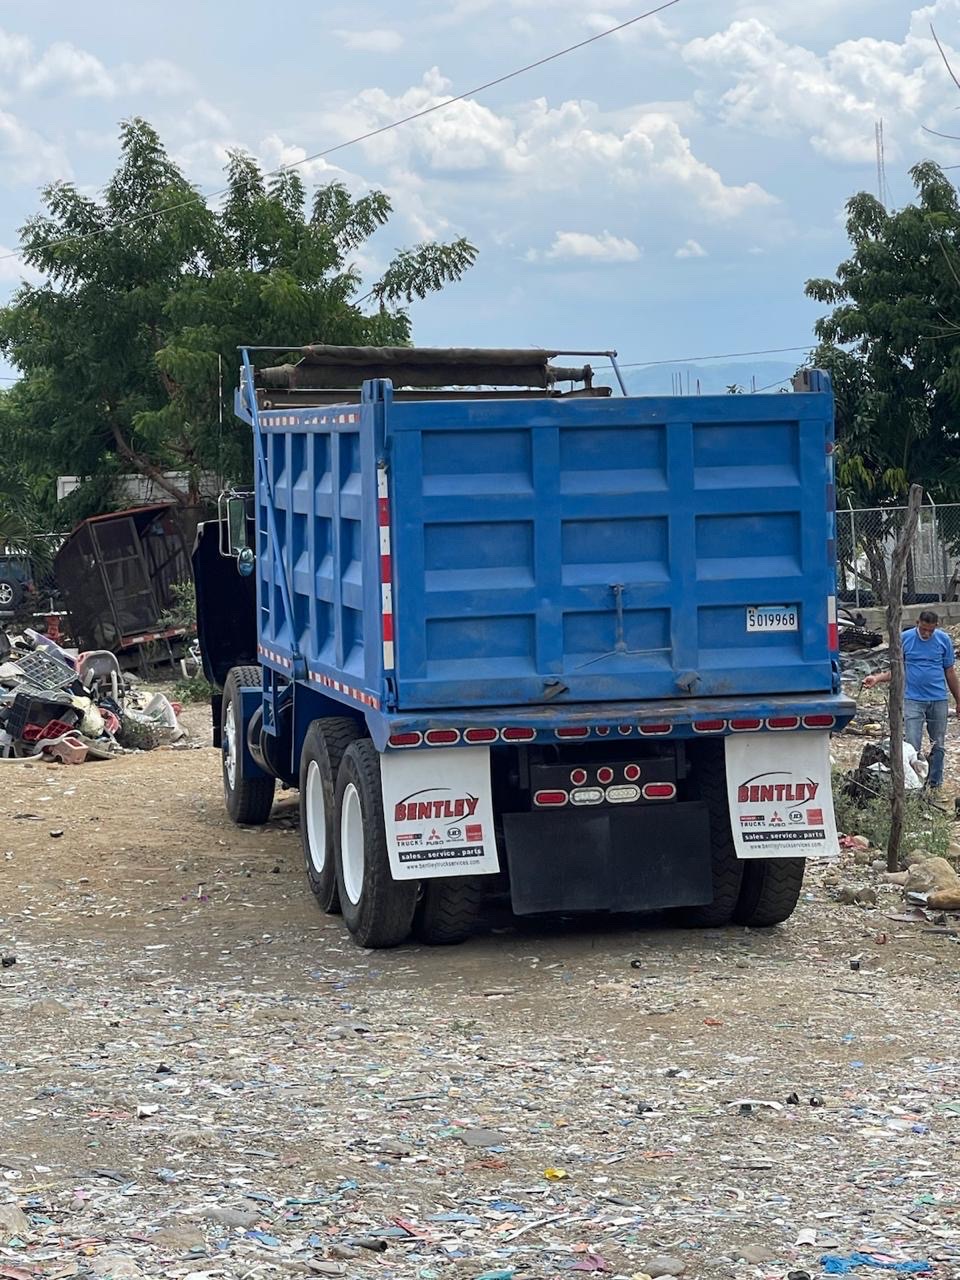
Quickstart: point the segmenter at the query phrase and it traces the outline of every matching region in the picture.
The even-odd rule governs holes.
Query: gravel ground
[[[954,931],[890,921],[901,907],[896,889],[881,891],[877,908],[839,907],[812,867],[802,909],[780,930],[686,933],[634,922],[523,928],[504,922],[462,947],[365,953],[313,905],[301,871],[295,796],[280,799],[267,829],[235,829],[221,811],[218,755],[210,748],[148,753],[79,768],[13,763],[4,766],[0,855],[0,952],[17,962],[0,970],[0,1278],[322,1275],[368,1277],[554,1277],[570,1270],[635,1277],[667,1254],[693,1278],[819,1276],[821,1255],[859,1251],[930,1262],[935,1276],[960,1277],[958,1007],[960,956]]]

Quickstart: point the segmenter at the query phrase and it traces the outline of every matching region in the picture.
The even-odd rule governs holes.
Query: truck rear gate
[[[807,374],[804,395],[611,399],[586,370],[561,370],[587,384],[574,396],[557,396],[547,353],[456,353],[422,380],[435,387],[485,363],[543,380],[540,398],[443,391],[398,396],[379,373],[405,359],[404,377],[425,367],[408,353],[370,353],[347,362],[367,375],[359,396],[308,389],[301,365],[265,371],[258,391],[248,356],[236,409],[253,427],[258,459],[254,553],[240,551],[239,568],[256,574],[258,663],[233,672],[224,693],[225,788],[232,814],[265,820],[275,775],[300,786],[310,882],[325,908],[340,899],[349,928],[366,946],[400,942],[414,923],[423,937],[447,941],[465,935],[483,884],[508,887],[515,911],[683,909],[690,924],[774,923],[790,914],[799,892],[803,854],[835,851],[826,739],[854,710],[839,693],[835,612],[831,394],[824,375]],[[725,758],[741,782],[762,776],[765,755],[776,761],[768,786],[727,784]],[[334,349],[313,348],[301,364],[335,362]],[[224,637],[210,643],[222,668]]]

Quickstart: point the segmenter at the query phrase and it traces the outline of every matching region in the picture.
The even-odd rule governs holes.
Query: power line
[[[682,363],[697,363],[721,359],[727,359],[772,354],[779,354],[810,350],[817,345],[816,342],[809,342],[804,345],[771,349],[722,353],[708,355],[679,357],[679,358],[637,362],[617,362],[620,368],[652,367]],[[596,367],[614,367],[610,365]]]
[[[440,102],[352,138],[265,172],[263,177],[273,177],[384,134],[398,127],[417,120],[500,85],[612,35],[616,34],[677,4],[681,0],[665,0],[660,5],[585,39]],[[46,242],[36,248],[47,249],[100,237],[117,230],[137,224],[228,193],[231,188],[225,187],[205,195],[197,194],[188,199],[91,232],[68,236]],[[22,256],[20,250],[0,255],[0,262]]]

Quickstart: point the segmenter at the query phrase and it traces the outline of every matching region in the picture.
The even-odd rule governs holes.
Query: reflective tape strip
[[[837,601],[835,596],[829,596],[827,600],[827,624],[828,646],[830,652],[836,652],[839,648],[838,628],[837,619]]]
[[[356,701],[362,705],[376,709],[380,709],[380,700],[374,696],[321,673],[310,671],[307,676],[310,681]]]
[[[264,645],[258,644],[258,653],[269,661],[289,670],[293,668],[293,663],[292,659],[275,651],[270,649]]]
[[[395,646],[392,585],[392,559],[388,479],[386,467],[379,464],[377,469],[378,515],[381,586],[381,615],[384,671],[391,672],[395,665]]]

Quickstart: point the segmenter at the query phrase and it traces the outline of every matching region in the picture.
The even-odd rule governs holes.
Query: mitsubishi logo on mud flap
[[[448,828],[475,814],[480,798],[472,795],[459,796],[450,788],[432,788],[413,793],[395,804],[394,819],[397,823],[412,821],[439,821]]]

